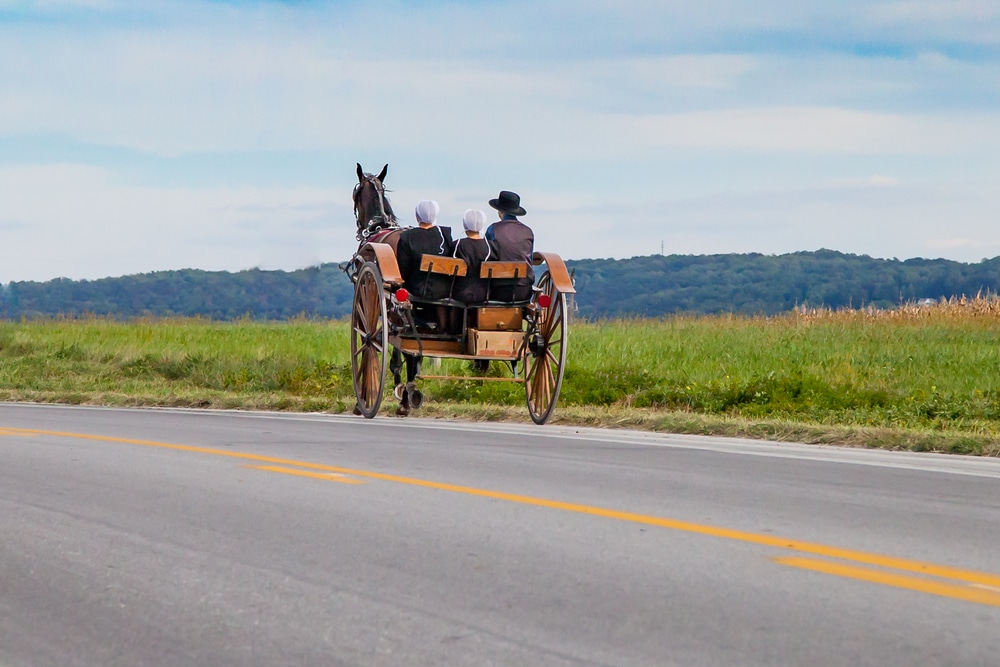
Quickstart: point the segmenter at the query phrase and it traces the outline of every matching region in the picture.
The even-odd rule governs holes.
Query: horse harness
[[[362,210],[361,191],[365,183],[359,182],[354,188],[353,196],[355,207],[356,221],[358,229],[356,239],[360,242],[364,243],[372,236],[382,230],[398,228],[394,217],[390,217],[386,212],[384,186],[373,174],[365,174],[363,179],[374,188],[377,195],[376,199],[379,212],[363,223],[361,218],[366,213]]]

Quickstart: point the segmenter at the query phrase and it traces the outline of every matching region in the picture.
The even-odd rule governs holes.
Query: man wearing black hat
[[[528,272],[525,277],[514,280],[496,281],[496,285],[491,294],[492,299],[504,301],[517,301],[530,299],[534,279],[532,267],[533,243],[533,231],[516,217],[527,213],[521,206],[519,194],[508,191],[501,191],[498,197],[489,201],[489,205],[498,211],[500,220],[490,225],[486,232],[486,239],[494,244],[497,252],[496,261],[522,261],[528,264]]]

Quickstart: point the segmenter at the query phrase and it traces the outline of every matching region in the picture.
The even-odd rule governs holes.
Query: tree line
[[[971,264],[942,259],[881,259],[826,250],[778,255],[744,254],[644,256],[623,260],[597,259],[572,262],[577,282],[579,313],[594,318],[634,315],[655,316],[673,313],[709,314],[713,313],[776,314],[801,306],[840,308],[870,306],[887,308],[921,300],[1000,292],[1000,256]]]
[[[1000,292],[1000,257],[969,264],[941,259],[882,259],[822,250],[779,255],[745,254],[641,256],[628,259],[586,259],[566,262],[574,276],[578,292],[575,301],[579,314],[592,319],[636,315],[653,317],[678,313],[705,314],[719,313],[774,314],[800,306],[840,308],[866,306],[889,307],[922,299]],[[354,287],[334,263],[293,271],[267,271],[256,269],[238,272],[186,270],[165,271],[96,280],[57,279],[45,282],[12,282],[0,288],[0,318],[96,315],[122,318],[183,316],[227,320],[248,317],[255,319],[281,320],[299,317],[342,318],[350,313]]]

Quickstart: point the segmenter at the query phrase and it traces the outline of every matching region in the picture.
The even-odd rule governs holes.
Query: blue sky
[[[539,247],[570,258],[617,257],[666,253],[785,252],[826,248],[881,257],[944,257],[969,262],[1000,255],[1000,3],[996,0],[785,1],[655,1],[377,2],[187,2],[95,0],[0,0],[0,282],[112,276],[166,269],[296,268],[348,258],[355,247],[350,197],[357,161],[373,172],[388,162],[391,200],[407,220],[418,199],[438,199],[442,223],[458,227],[465,208],[482,208],[501,188],[519,191]]]

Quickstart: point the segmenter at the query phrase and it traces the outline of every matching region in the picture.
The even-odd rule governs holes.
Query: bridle
[[[356,237],[358,241],[364,241],[377,232],[384,229],[390,229],[398,227],[395,216],[387,213],[384,184],[372,174],[365,173],[364,181],[355,185],[353,195],[358,232]],[[366,182],[375,190],[378,213],[363,223],[362,217],[367,213],[362,209],[361,194]]]

